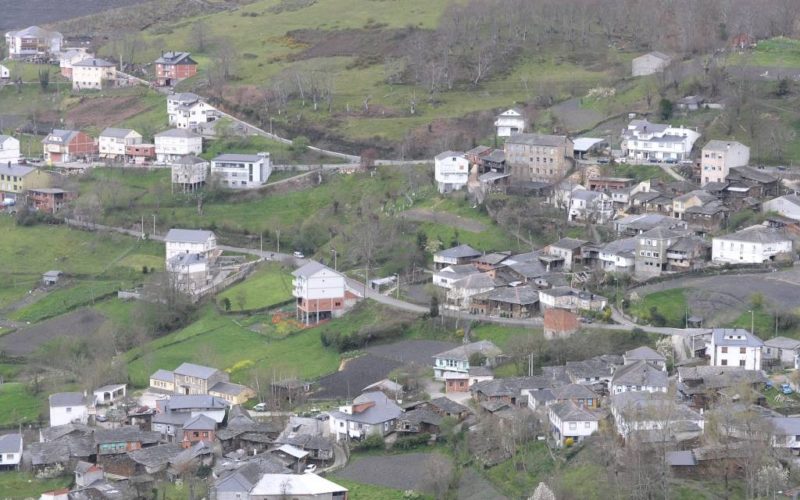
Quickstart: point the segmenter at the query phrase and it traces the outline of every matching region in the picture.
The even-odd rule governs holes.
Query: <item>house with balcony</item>
[[[636,120],[630,122],[626,129],[621,132],[621,148],[624,156],[629,162],[636,163],[659,162],[676,162],[689,159],[695,143],[701,135],[694,130],[683,127],[674,127],[670,125],[652,123],[646,120]]]
[[[55,129],[42,140],[44,161],[49,165],[72,162],[97,154],[99,150],[98,145],[94,138],[81,131]]]
[[[216,157],[211,160],[210,174],[218,178],[223,186],[232,189],[248,189],[259,188],[267,182],[272,170],[269,153],[262,152],[257,154],[223,154]]]
[[[73,90],[98,90],[114,86],[116,82],[117,77],[115,64],[103,59],[95,58],[86,58],[73,63],[71,75]]]
[[[124,158],[128,146],[134,146],[142,143],[142,135],[131,129],[111,128],[107,128],[101,132],[99,139],[99,152],[102,157],[114,159]]]
[[[27,188],[28,205],[35,210],[47,213],[54,214],[60,211],[70,202],[77,198],[77,193],[59,188]]]
[[[434,175],[439,193],[444,194],[459,190],[466,186],[469,178],[470,168],[469,162],[463,152],[446,151],[437,155],[434,159]]]
[[[494,124],[497,137],[509,137],[512,135],[525,132],[526,126],[527,125],[522,110],[515,108],[511,108],[499,114],[496,118]]]
[[[437,380],[445,380],[448,373],[462,374],[468,376],[470,371],[470,358],[474,356],[483,360],[483,366],[495,366],[498,357],[503,353],[495,344],[487,340],[482,340],[457,347],[438,354],[433,357],[434,378]]]
[[[190,192],[195,192],[205,185],[208,174],[209,166],[209,162],[193,155],[189,155],[183,157],[172,163],[171,168],[171,178],[173,189],[177,189],[185,193]]]
[[[192,59],[190,53],[186,52],[168,51],[170,52],[162,52],[161,56],[155,62],[155,84],[162,87],[164,86],[168,87],[173,86],[182,80],[196,75],[198,66],[197,62]]]
[[[433,256],[434,270],[440,270],[448,266],[469,264],[472,260],[481,256],[483,253],[466,244],[462,244],[457,246],[436,252]]]
[[[580,406],[570,400],[553,404],[548,407],[548,416],[552,432],[552,437],[559,447],[567,444],[567,440],[576,443],[597,432],[600,419],[599,414],[585,407]]]
[[[203,148],[203,143],[202,136],[189,130],[175,128],[155,134],[154,138],[156,159],[160,164],[167,164],[176,161],[184,156],[193,155],[201,155]]]
[[[383,437],[394,431],[397,421],[403,413],[402,409],[392,400],[382,392],[378,391],[363,393],[354,399],[351,404],[340,406],[338,411],[330,412],[329,426],[331,433],[337,441],[354,439],[360,440],[372,435],[378,435]]]
[[[14,60],[31,60],[46,61],[58,55],[61,50],[63,39],[62,34],[56,31],[47,30],[36,26],[31,26],[22,30],[16,31],[10,31],[5,34],[5,45],[8,50],[8,58]]]
[[[296,318],[307,325],[313,324],[343,315],[347,310],[353,306],[360,297],[358,293],[349,287],[345,276],[318,262],[312,261],[294,271],[292,285],[296,308]]]
[[[188,92],[171,94],[167,98],[167,112],[169,125],[181,129],[188,129],[193,130],[202,124],[215,121],[219,115],[216,109],[196,94]]]

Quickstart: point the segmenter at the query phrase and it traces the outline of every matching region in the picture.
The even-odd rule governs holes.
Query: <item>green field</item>
[[[282,265],[269,263],[261,266],[256,272],[248,276],[246,280],[226,290],[217,296],[218,305],[226,297],[230,302],[232,311],[250,310],[267,308],[287,301],[292,299],[291,288],[291,275]]]
[[[544,481],[554,468],[554,463],[545,443],[538,442],[526,445],[524,449],[518,451],[519,457],[502,463],[485,471],[486,476],[498,490],[512,498],[524,498],[534,490],[540,481]],[[525,473],[517,469],[516,463],[524,458],[529,467]]]
[[[7,428],[15,426],[22,423],[33,423],[37,421],[40,414],[46,407],[40,398],[29,393],[27,388],[24,384],[16,382],[11,382],[0,384],[0,407],[5,408],[0,414],[0,428]]]
[[[15,321],[35,322],[54,317],[65,313],[84,305],[92,304],[104,297],[128,286],[132,282],[120,281],[80,281],[73,286],[52,291],[36,302],[15,311],[8,316]]]
[[[70,486],[73,480],[73,476],[69,475],[47,480],[38,479],[28,472],[4,471],[0,476],[0,496],[5,499],[17,499],[38,498],[41,493],[58,489]]]
[[[348,498],[352,500],[402,500],[408,498],[403,491],[364,483],[360,483],[339,477],[334,475],[328,478],[332,481],[348,489]],[[431,497],[425,496],[419,496],[420,500]]]
[[[783,37],[777,37],[771,39],[759,41],[755,49],[746,51],[739,53],[734,51],[728,58],[728,63],[733,64],[743,64],[757,66],[795,68],[800,67],[800,40]]]
[[[666,322],[665,326],[684,327],[688,304],[686,298],[684,289],[672,289],[664,291],[652,293],[631,304],[629,313],[645,321],[651,321],[651,310],[654,306],[657,311],[665,318]]]

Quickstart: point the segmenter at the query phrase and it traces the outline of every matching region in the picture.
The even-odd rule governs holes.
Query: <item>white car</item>
[[[253,409],[255,411],[261,412],[266,411],[267,407],[266,403],[262,403],[259,403],[254,406]]]
[[[298,251],[294,251],[293,253],[293,257],[301,259],[304,258],[304,254],[302,252]]]
[[[313,473],[316,471],[317,467],[315,464],[308,464],[305,469],[305,473]]]

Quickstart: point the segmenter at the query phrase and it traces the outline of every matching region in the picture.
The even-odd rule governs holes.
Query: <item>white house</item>
[[[0,165],[4,166],[8,164],[8,162],[17,163],[21,157],[20,152],[20,142],[16,138],[6,135],[0,135]]]
[[[23,438],[21,434],[15,433],[0,435],[0,469],[18,469],[21,462],[23,450]]]
[[[207,103],[199,96],[193,93],[176,93],[167,96],[167,107],[168,121],[169,125],[182,129],[192,129],[201,124],[216,120],[217,114],[216,109]]]
[[[675,162],[689,158],[695,143],[701,135],[694,130],[682,127],[674,127],[670,125],[650,123],[646,120],[632,120],[622,132],[621,139],[621,148],[624,156],[631,162],[666,161]]]
[[[494,125],[496,129],[496,135],[499,137],[508,137],[513,134],[522,133],[526,130],[526,121],[522,113],[519,109],[513,108],[505,111],[497,116]]]
[[[72,86],[73,90],[97,90],[115,85],[116,79],[116,68],[114,64],[108,61],[97,58],[86,58],[73,63],[72,66]]]
[[[761,370],[763,341],[752,333],[742,329],[716,328],[712,330],[710,350],[711,357],[709,364],[713,366],[738,366],[748,370]]]
[[[72,79],[73,66],[75,63],[85,59],[95,57],[85,48],[69,48],[71,49],[66,49],[59,54],[59,62],[60,74],[66,78]]]
[[[10,78],[10,72],[9,68],[3,65],[0,65],[0,80],[6,80]]]
[[[110,405],[125,398],[127,394],[127,384],[110,384],[94,389],[93,393],[95,405]]]
[[[712,261],[717,263],[746,264],[760,264],[775,260],[779,255],[791,256],[793,249],[792,240],[778,230],[759,225],[754,225],[731,234],[712,238]]]
[[[61,49],[63,38],[62,34],[58,32],[46,30],[37,26],[31,26],[22,30],[7,32],[5,35],[5,43],[8,50],[8,57],[11,59],[35,59],[48,58],[59,53]]]
[[[355,291],[349,288],[346,277],[342,274],[318,262],[312,261],[293,271],[292,293],[295,298],[297,319],[307,324],[316,323],[322,320],[338,317],[344,314],[348,308],[355,304],[358,297]]]
[[[199,254],[211,258],[218,253],[216,236],[212,231],[202,230],[170,229],[165,238],[166,248],[166,260],[168,261],[173,257],[180,254]]]
[[[632,76],[636,77],[649,75],[663,71],[671,62],[671,58],[667,55],[657,51],[654,51],[632,59]]]
[[[614,371],[611,381],[611,393],[614,394],[631,391],[654,392],[667,392],[668,386],[668,377],[666,371],[644,360],[640,360],[621,367]]]
[[[373,434],[383,437],[393,431],[397,419],[402,415],[403,411],[398,405],[382,392],[374,391],[362,394],[353,400],[352,404],[340,406],[338,411],[330,412],[329,424],[331,433],[337,440],[362,439]]]
[[[65,393],[56,393],[49,396],[50,427],[76,422],[87,424],[89,413],[85,395],[79,392],[67,392]]]
[[[458,190],[466,186],[469,175],[469,162],[462,152],[445,151],[435,157],[435,179],[438,191],[443,194]]]
[[[202,136],[186,129],[171,129],[154,135],[155,150],[157,161],[162,164],[177,161],[180,157],[188,155],[200,155],[202,152]]]
[[[219,177],[223,186],[234,189],[258,188],[266,183],[271,173],[270,154],[266,152],[255,154],[223,154],[211,159],[211,174]]]
[[[190,191],[195,191],[200,187],[205,184],[207,177],[210,163],[193,155],[189,155],[183,157],[172,163],[171,168],[171,177],[172,185],[185,192]]]
[[[662,392],[651,392],[630,391],[611,395],[611,412],[614,418],[617,431],[623,438],[627,438],[634,431],[663,431],[677,434],[679,429],[682,433],[700,435],[703,431],[705,423],[703,416],[686,406],[675,402],[674,397]]]
[[[766,201],[762,203],[762,211],[766,213],[769,212],[775,212],[782,216],[796,221],[800,221],[800,197],[796,194],[789,194]],[[0,141],[2,141],[2,136],[0,136]]]
[[[796,453],[800,448],[800,418],[796,417],[773,417],[767,419],[769,427],[772,432],[772,446],[776,448],[784,448]]]
[[[701,186],[705,186],[708,182],[724,182],[732,168],[747,166],[750,158],[750,148],[736,141],[710,140],[703,148],[701,152]]]
[[[446,293],[445,308],[457,310],[468,310],[471,302],[471,297],[475,295],[491,291],[498,286],[498,281],[493,278],[492,273],[486,272],[485,273],[473,274],[450,283],[449,288]]]
[[[448,373],[453,373],[468,376],[470,369],[470,363],[469,358],[474,355],[478,354],[485,358],[487,366],[493,366],[496,359],[502,352],[495,344],[487,340],[483,340],[460,346],[438,354],[434,355],[434,379],[443,381]]]
[[[571,400],[561,402],[549,405],[548,410],[548,415],[552,430],[554,440],[562,447],[566,440],[571,438],[574,442],[578,442],[591,435],[597,431],[600,418],[598,414],[584,407],[579,406]]]
[[[443,288],[447,290],[451,289],[453,283],[474,274],[480,274],[480,271],[475,264],[464,264],[460,265],[451,265],[438,270],[433,273],[432,281],[434,285]]]
[[[635,258],[637,238],[632,237],[617,240],[610,242],[601,248],[598,255],[600,266],[605,272],[611,272],[629,274],[633,272],[635,268]]]
[[[102,157],[111,158],[123,158],[126,153],[126,146],[138,145],[142,143],[142,135],[131,129],[111,128],[107,128],[101,132],[99,139],[99,152]]]
[[[800,354],[800,340],[792,339],[784,337],[775,337],[764,341],[764,345],[762,349],[762,360],[774,362],[781,366],[795,368]]]
[[[571,194],[568,216],[568,221],[590,221],[594,223],[602,224],[611,219],[613,215],[613,203],[611,198],[608,194],[598,191],[580,190],[576,190]]]
[[[312,473],[302,474],[278,474],[268,473],[262,475],[258,482],[251,488],[247,497],[235,497],[250,500],[280,500],[289,498],[300,500],[343,500],[347,498],[347,489],[329,480]]]
[[[438,270],[448,266],[468,264],[470,262],[483,254],[477,250],[466,244],[462,244],[457,246],[440,251],[433,255],[434,268]]]

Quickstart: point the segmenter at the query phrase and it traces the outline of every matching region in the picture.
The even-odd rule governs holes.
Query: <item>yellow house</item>
[[[256,395],[254,390],[243,385],[227,382],[219,382],[209,389],[208,394],[211,396],[215,396],[223,399],[233,405],[240,405],[245,403]]]
[[[72,74],[72,78],[73,90],[91,89],[95,90],[104,88],[109,86],[113,86],[116,80],[116,69],[114,64],[102,59],[94,58],[89,58],[73,63]]]
[[[49,187],[51,185],[52,179],[49,174],[36,168],[18,165],[0,165],[0,195],[2,195],[2,201],[7,200],[16,200],[17,197],[29,189]]]

